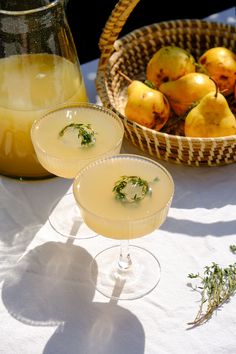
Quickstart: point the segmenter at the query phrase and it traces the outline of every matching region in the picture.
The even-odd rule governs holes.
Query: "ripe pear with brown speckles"
[[[133,80],[129,85],[127,91],[128,96],[126,105],[125,106],[125,113],[126,117],[135,122],[146,127],[159,131],[165,124],[169,118],[170,114],[170,106],[168,101],[166,97],[159,91],[150,87],[144,83],[138,80]]]
[[[185,136],[192,137],[221,137],[228,136],[236,134],[236,120],[234,115],[230,109],[227,101],[225,97],[217,90],[216,92],[211,92],[207,94],[201,99],[200,103],[191,110],[187,115],[185,121]]]
[[[236,54],[232,51],[224,47],[215,47],[210,49],[203,53],[199,59],[199,64],[204,67],[204,68],[217,84],[221,93],[222,93],[226,96],[230,94],[234,91],[234,87],[236,79]]]
[[[148,80],[154,83],[157,88],[164,82],[176,80],[185,75],[192,72],[196,72],[196,65],[195,58],[186,50],[182,48],[175,46],[164,46],[157,51],[152,57],[149,61],[146,68],[146,76]]]
[[[213,81],[206,75],[201,73],[190,73],[183,76],[177,80],[164,83],[160,85],[159,89],[162,93],[166,95],[173,110],[178,116],[185,114],[190,108],[192,106],[200,100],[203,96],[211,91],[215,91],[215,85]]]

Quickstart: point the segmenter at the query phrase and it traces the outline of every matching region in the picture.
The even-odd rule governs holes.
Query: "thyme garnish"
[[[91,124],[75,123],[71,123],[66,126],[59,132],[59,136],[62,137],[67,129],[72,128],[74,129],[78,129],[78,138],[81,142],[81,146],[85,146],[86,145],[88,146],[94,144],[96,139],[95,140],[94,134],[95,136],[95,131],[91,128]]]
[[[122,176],[115,184],[113,188],[113,192],[114,192],[117,199],[128,202],[135,202],[140,200],[144,198],[146,194],[151,190],[147,181],[137,176]]]
[[[201,286],[194,287],[190,284],[193,290],[200,292],[201,296],[201,301],[199,310],[194,320],[187,325],[191,325],[194,327],[200,325],[204,323],[211,318],[214,311],[221,306],[235,293],[236,287],[236,263],[232,264],[225,268],[222,268],[217,264],[213,262],[211,266],[206,266],[203,277],[199,273],[195,274],[190,274],[187,276],[191,279],[199,278],[201,282]],[[235,245],[232,249],[236,249]],[[230,250],[232,247],[230,245]]]

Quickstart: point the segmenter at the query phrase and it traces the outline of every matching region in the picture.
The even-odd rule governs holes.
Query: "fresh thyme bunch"
[[[201,302],[199,310],[194,320],[187,325],[197,326],[204,323],[211,318],[214,311],[221,306],[235,293],[236,287],[236,263],[232,264],[225,268],[222,268],[217,264],[213,262],[211,266],[206,266],[203,277],[199,274],[190,274],[187,276],[191,279],[199,278],[201,282],[201,286],[194,287],[190,284],[193,289],[201,292]],[[232,246],[230,246],[230,250],[232,251]]]

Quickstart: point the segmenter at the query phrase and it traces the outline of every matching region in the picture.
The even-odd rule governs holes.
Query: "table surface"
[[[0,176],[0,286],[1,290],[0,307],[0,354],[88,354],[92,353],[105,354],[168,354],[185,352],[191,354],[236,354],[236,296],[215,313],[209,321],[201,326],[190,329],[187,323],[194,319],[199,307],[200,296],[188,286],[188,273],[202,273],[205,266],[215,262],[224,267],[236,261],[236,255],[229,251],[229,246],[236,243],[236,164],[218,167],[189,167],[159,161],[173,176],[175,187],[173,202],[166,220],[160,229],[140,239],[133,240],[133,244],[150,250],[159,259],[162,269],[160,283],[151,293],[137,300],[113,302],[96,291],[89,281],[89,265],[93,256],[105,248],[117,244],[117,241],[98,236],[91,239],[68,242],[51,228],[47,219],[50,209],[54,202],[70,190],[72,181],[59,178],[33,182],[21,182]],[[81,65],[90,101],[99,102],[94,86],[97,64],[97,60]],[[234,8],[212,16],[210,20],[236,23]],[[125,140],[121,152],[144,154]]]

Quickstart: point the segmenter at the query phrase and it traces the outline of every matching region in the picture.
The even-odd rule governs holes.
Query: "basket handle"
[[[137,4],[141,0],[119,0],[115,6],[104,27],[101,36],[99,40],[99,48],[101,52],[101,56],[99,62],[99,70],[105,67],[108,60],[110,56],[114,49],[113,45],[116,40],[126,21],[129,16]]]

